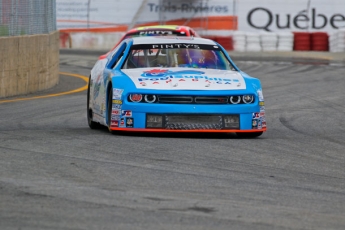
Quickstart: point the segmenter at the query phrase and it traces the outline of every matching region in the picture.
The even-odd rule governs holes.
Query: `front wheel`
[[[242,132],[237,132],[236,135],[241,138],[255,138],[260,136],[264,133],[262,132],[252,132],[248,133]]]
[[[107,120],[108,124],[106,125],[108,125],[108,129],[110,133],[115,134],[115,131],[112,131],[111,128],[111,123],[112,111],[112,107],[113,93],[112,86],[110,85],[108,93],[107,106],[107,115],[108,119]]]
[[[87,118],[88,124],[91,129],[97,129],[101,127],[101,125],[100,124],[93,121],[92,119],[93,113],[91,109],[89,108],[90,100],[90,85],[91,77],[90,75],[89,80],[87,94]]]

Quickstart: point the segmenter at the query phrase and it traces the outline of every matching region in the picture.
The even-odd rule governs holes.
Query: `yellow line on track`
[[[80,78],[86,82],[86,84],[82,87],[72,90],[59,93],[53,94],[44,95],[40,96],[29,97],[12,99],[6,100],[0,100],[0,104],[4,103],[20,101],[31,100],[44,98],[60,96],[70,94],[81,92],[88,89],[88,82],[89,78],[85,76],[77,74],[69,73],[65,72],[61,72],[58,74],[62,75]]]

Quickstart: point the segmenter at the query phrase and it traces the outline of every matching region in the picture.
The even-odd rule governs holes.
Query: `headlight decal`
[[[143,95],[141,94],[131,94],[129,95],[129,99],[132,103],[133,102],[137,103],[142,101],[143,97]]]

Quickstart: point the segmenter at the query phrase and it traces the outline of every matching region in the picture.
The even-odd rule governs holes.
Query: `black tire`
[[[113,93],[112,86],[113,85],[110,85],[108,89],[107,107],[107,112],[108,122],[107,126],[109,131],[111,134],[115,134],[115,131],[113,131],[110,129],[111,125],[112,108]]]
[[[88,124],[91,129],[98,129],[102,126],[99,123],[92,121],[93,112],[92,111],[89,107],[90,95],[90,84],[91,76],[90,74],[89,80],[87,94],[87,120]]]
[[[260,136],[264,133],[262,132],[255,132],[247,133],[237,132],[236,135],[241,138],[255,138]]]

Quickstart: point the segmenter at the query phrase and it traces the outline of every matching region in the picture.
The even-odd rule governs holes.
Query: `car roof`
[[[202,38],[196,37],[188,37],[170,36],[153,36],[149,37],[137,37],[129,38],[133,40],[133,45],[148,44],[174,44],[178,43],[191,44],[197,44],[214,45],[218,45],[217,43],[209,39]]]

